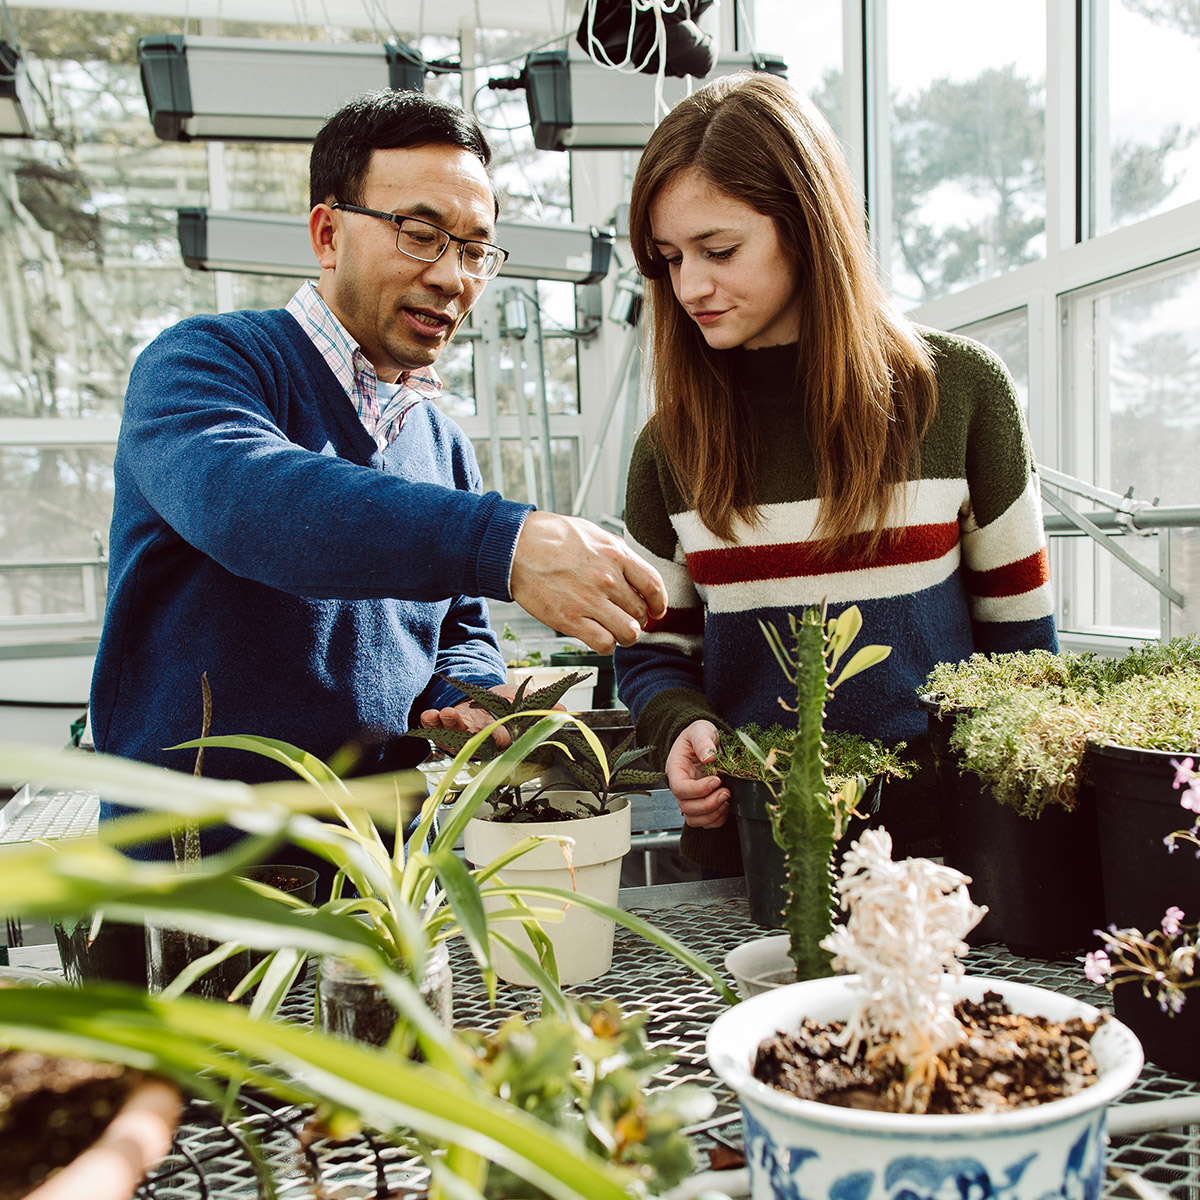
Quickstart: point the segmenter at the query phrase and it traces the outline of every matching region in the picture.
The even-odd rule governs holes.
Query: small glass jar
[[[324,1032],[381,1047],[387,1043],[396,1021],[396,1010],[376,979],[344,959],[326,957],[322,960],[317,986],[319,1028]],[[420,994],[440,1022],[448,1029],[453,1028],[453,992],[448,950],[443,942],[430,949],[429,959],[420,984]]]

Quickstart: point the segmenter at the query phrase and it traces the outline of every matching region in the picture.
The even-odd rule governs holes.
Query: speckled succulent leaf
[[[522,708],[550,708],[559,703],[572,687],[590,677],[588,672],[570,672],[554,682],[525,695]]]
[[[474,735],[469,731],[465,730],[437,728],[411,730],[403,736],[427,741],[438,748],[444,751],[452,757],[456,755],[470,739]]]
[[[597,764],[573,753],[571,757],[563,756],[562,763],[564,767],[581,789],[598,794],[602,794],[607,790],[604,777]]]
[[[511,711],[514,703],[485,687],[438,674],[437,678],[454,686],[468,699],[495,718],[501,717]]]

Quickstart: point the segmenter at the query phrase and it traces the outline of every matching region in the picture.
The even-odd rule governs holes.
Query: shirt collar
[[[286,310],[298,321],[358,408],[365,393],[374,402],[377,378],[374,367],[362,352],[360,346],[324,301],[311,280],[306,280],[288,302]],[[442,387],[440,379],[432,366],[401,372],[396,382],[427,399],[439,397]]]

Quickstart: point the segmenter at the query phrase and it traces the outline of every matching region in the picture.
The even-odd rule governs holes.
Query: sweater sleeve
[[[202,318],[181,323],[161,335],[140,355],[130,379],[120,437],[119,459],[145,504],[147,522],[161,520],[176,535],[235,575],[297,595],[322,599],[396,598],[430,602],[464,594],[509,599],[508,576],[517,537],[531,506],[429,480],[388,473],[338,455],[337,441],[353,437],[321,408],[330,404],[333,379],[313,349],[314,361],[299,360],[260,327]]]
[[[962,520],[962,553],[965,585],[976,648],[987,653],[1040,648],[1058,650],[1039,484],[1028,434],[1011,379],[1001,360],[983,347],[972,345],[973,401],[967,436],[966,463],[969,507]]]
[[[667,469],[656,452],[651,425],[640,433],[632,455],[627,481],[625,515],[627,543],[660,572],[667,589],[669,608],[660,620],[652,620],[634,646],[615,650],[614,661],[620,698],[637,720],[654,697],[667,691],[691,690],[699,706],[709,708],[703,696],[703,662],[704,607],[688,570],[671,517],[663,478]]]

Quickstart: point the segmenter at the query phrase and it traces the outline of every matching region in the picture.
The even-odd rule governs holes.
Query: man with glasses
[[[358,97],[331,118],[314,142],[310,165],[310,233],[320,278],[303,284],[284,309],[191,317],[158,336],[139,356],[130,379],[116,459],[108,609],[92,688],[91,721],[96,749],[187,770],[192,753],[163,750],[202,732],[202,675],[211,690],[211,733],[273,735],[326,758],[349,748],[357,774],[415,765],[428,746],[399,736],[415,722],[479,729],[486,722],[440,674],[500,689],[506,674],[483,597],[515,600],[536,618],[603,651],[635,641],[648,617],[662,616],[667,601],[660,576],[616,538],[592,524],[485,493],[470,441],[431,401],[441,387],[433,366],[507,256],[494,242],[498,202],[488,171],[490,149],[473,117],[419,92],[385,92]],[[207,751],[204,774],[255,781],[288,775],[265,758],[229,750]],[[226,830],[204,847],[223,845]]]

